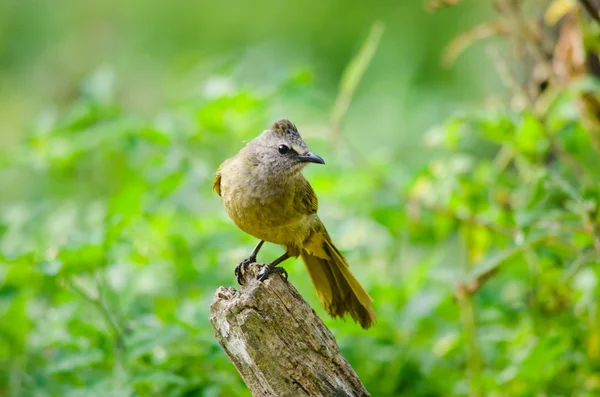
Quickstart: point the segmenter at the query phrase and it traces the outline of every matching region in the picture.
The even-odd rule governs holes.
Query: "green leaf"
[[[71,372],[78,369],[87,368],[104,360],[104,355],[102,351],[98,349],[90,349],[92,350],[81,352],[64,352],[61,357],[54,359],[46,368],[46,372],[50,374],[58,373]]]
[[[539,120],[534,116],[530,114],[525,114],[517,131],[515,144],[517,149],[524,154],[530,155],[541,154],[548,150],[550,144],[545,134],[545,128]]]
[[[476,280],[490,273],[498,270],[503,264],[526,251],[555,237],[557,233],[552,232],[548,233],[542,234],[538,236],[530,237],[521,244],[515,245],[485,259],[476,265],[469,273],[465,279],[469,281]]]
[[[131,378],[131,382],[133,386],[146,385],[168,385],[172,384],[179,385],[186,385],[188,382],[186,378],[177,375],[169,372],[163,371],[152,370],[147,372],[145,371],[141,374],[137,374]]]

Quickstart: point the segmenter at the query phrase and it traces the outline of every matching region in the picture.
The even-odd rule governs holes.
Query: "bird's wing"
[[[216,174],[213,183],[213,189],[220,197],[221,195],[221,176],[220,171],[223,166],[224,163],[220,165],[216,172]]]
[[[318,199],[313,189],[307,180],[303,176],[299,185],[300,187],[297,192],[296,201],[300,213],[305,215],[316,213],[318,209]]]

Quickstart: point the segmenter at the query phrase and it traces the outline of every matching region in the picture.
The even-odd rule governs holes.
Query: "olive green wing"
[[[221,168],[222,168],[224,163],[220,165],[216,172],[215,179],[214,177],[213,184],[213,189],[220,197],[221,195],[221,172],[220,174]]]
[[[303,177],[302,177],[299,189],[297,191],[296,196],[296,200],[298,211],[302,214],[310,215],[317,212],[318,208],[318,199],[313,189],[307,180]]]

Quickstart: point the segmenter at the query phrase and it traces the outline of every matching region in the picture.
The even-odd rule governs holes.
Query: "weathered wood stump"
[[[246,283],[239,292],[232,288],[221,287],[217,289],[211,309],[210,319],[215,336],[230,358],[254,397],[271,396],[287,396],[360,397],[369,395],[352,368],[341,354],[333,335],[292,285],[276,273],[263,282],[256,281],[256,275],[262,265],[250,264],[245,274]]]

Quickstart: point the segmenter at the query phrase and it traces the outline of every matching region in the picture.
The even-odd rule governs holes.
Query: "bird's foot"
[[[243,274],[244,274],[248,265],[256,262],[256,257],[254,256],[250,256],[242,261],[235,267],[234,272],[235,275],[239,285],[243,285],[244,283],[244,278]]]
[[[278,273],[282,275],[287,282],[288,278],[288,274],[286,270],[282,267],[267,265],[266,264],[259,272],[257,276],[258,281],[263,281],[268,278],[270,274],[274,273]]]

